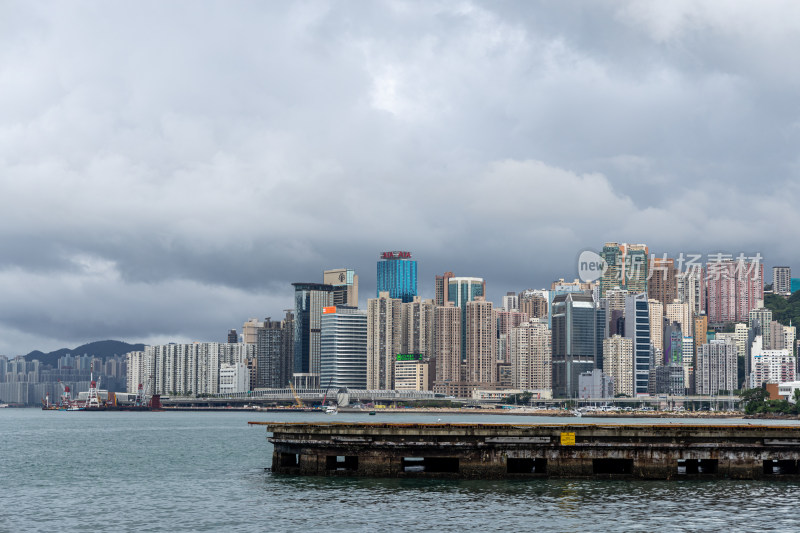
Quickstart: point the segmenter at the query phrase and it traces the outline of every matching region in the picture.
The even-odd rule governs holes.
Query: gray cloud
[[[431,297],[433,276],[445,270],[487,277],[490,298],[574,275],[577,252],[609,240],[647,242],[653,251],[760,251],[770,264],[792,264],[793,228],[797,228],[799,123],[796,96],[800,82],[791,51],[800,46],[800,9],[793,3],[749,4],[629,1],[586,4],[435,2],[244,4],[143,2],[130,5],[5,3],[0,10],[0,336],[0,353],[13,354],[107,338],[141,341],[218,339],[251,316],[279,315],[292,301],[290,282],[320,280],[322,269],[351,265],[360,273],[362,299],[372,295],[378,251],[408,248],[420,262],[420,290]]]

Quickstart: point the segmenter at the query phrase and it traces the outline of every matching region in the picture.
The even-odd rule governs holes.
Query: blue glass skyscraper
[[[389,292],[390,297],[400,299],[404,302],[412,302],[417,293],[417,262],[411,259],[411,253],[406,251],[392,251],[381,253],[381,259],[377,264],[377,284],[376,297],[379,297],[381,292]]]

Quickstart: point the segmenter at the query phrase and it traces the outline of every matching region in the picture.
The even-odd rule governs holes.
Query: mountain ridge
[[[81,356],[85,354],[97,357],[104,361],[115,355],[121,355],[133,351],[142,351],[146,345],[141,343],[133,344],[116,340],[104,340],[87,343],[79,346],[73,349],[63,348],[46,353],[39,350],[34,350],[25,355],[26,360],[38,359],[42,364],[46,364],[56,367],[58,359],[68,354]]]

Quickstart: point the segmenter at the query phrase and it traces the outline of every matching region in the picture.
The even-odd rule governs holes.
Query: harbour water
[[[29,409],[0,409],[0,531],[300,531],[496,531],[707,531],[800,530],[800,483],[775,481],[682,481],[662,482],[587,480],[471,481],[280,477],[268,473],[272,452],[263,427],[249,427],[246,421],[346,421],[533,423],[577,422],[574,418],[564,419],[478,415],[325,414],[240,412],[70,412]],[[698,420],[640,420],[644,423],[694,423]],[[582,423],[608,423],[614,420],[583,419]],[[739,421],[713,420],[708,423],[743,423]]]

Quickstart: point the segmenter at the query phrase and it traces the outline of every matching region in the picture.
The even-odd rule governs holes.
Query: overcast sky
[[[575,278],[577,253],[609,240],[647,243],[653,252],[761,252],[767,265],[797,265],[800,134],[800,68],[800,2],[663,1],[596,2],[66,2],[0,2],[0,354],[13,355],[111,338],[132,342],[219,341],[250,317],[280,316],[293,302],[292,281],[321,281],[323,268],[352,267],[359,273],[361,300],[374,295],[376,262],[382,250],[410,250],[419,263],[419,292],[432,298],[434,276],[446,270],[487,279],[488,296],[498,304],[504,292],[544,287],[557,277]]]

